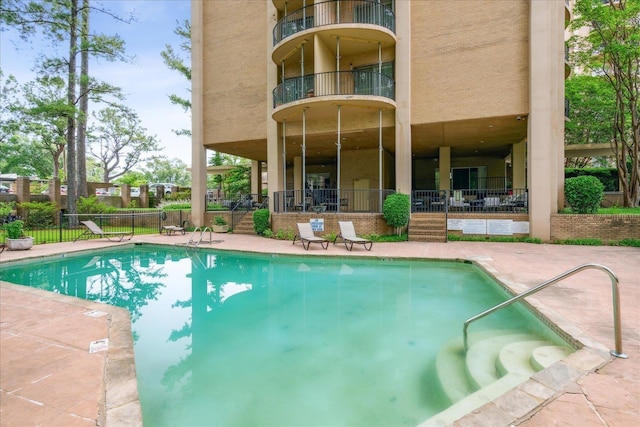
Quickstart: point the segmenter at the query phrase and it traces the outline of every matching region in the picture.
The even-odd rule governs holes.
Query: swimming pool
[[[132,315],[139,389],[146,425],[415,425],[442,409],[445,404],[429,380],[433,375],[436,351],[453,337],[460,337],[463,320],[505,299],[505,294],[487,275],[473,265],[456,262],[290,257],[234,253],[208,250],[188,252],[180,248],[153,246],[132,246],[127,249],[105,251],[3,267],[0,278],[15,283],[31,284],[45,289],[126,307]],[[506,327],[545,335],[539,321],[515,307],[479,322],[472,332]]]

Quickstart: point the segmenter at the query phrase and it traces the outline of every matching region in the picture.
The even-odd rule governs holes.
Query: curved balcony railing
[[[273,96],[274,108],[282,105],[307,98],[336,95],[350,95],[381,96],[394,100],[394,80],[385,74],[368,71],[343,71],[341,72],[329,72],[298,77],[287,79],[273,90]]]
[[[284,39],[301,31],[312,28],[335,24],[355,23],[379,25],[395,33],[395,17],[393,11],[388,7],[372,0],[333,0],[314,4],[297,10],[279,20],[273,31],[273,42],[274,46]]]

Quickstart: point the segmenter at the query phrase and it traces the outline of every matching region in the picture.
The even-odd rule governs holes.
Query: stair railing
[[[616,357],[626,359],[628,356],[622,350],[622,346],[619,293],[618,286],[619,280],[615,274],[608,268],[599,264],[589,263],[578,266],[559,275],[529,290],[515,296],[508,300],[470,318],[465,321],[463,329],[464,351],[467,352],[468,348],[468,337],[467,330],[469,325],[473,322],[541,290],[583,270],[591,268],[598,269],[608,274],[611,280],[612,286],[613,307],[615,342],[615,350],[611,350],[610,354]]]

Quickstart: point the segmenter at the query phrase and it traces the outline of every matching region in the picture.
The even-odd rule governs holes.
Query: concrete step
[[[436,242],[447,242],[446,217],[442,214],[412,214],[408,228],[408,237],[409,241]]]
[[[462,399],[456,402],[446,409],[440,412],[419,425],[419,427],[423,427],[448,426],[453,425],[454,421],[490,402],[526,381],[530,377],[517,374],[510,374],[497,380],[489,385],[466,396]]]
[[[537,372],[548,367],[554,363],[564,358],[574,352],[574,350],[568,347],[564,346],[549,345],[536,348],[532,353],[530,363]]]
[[[499,371],[498,373],[496,362],[502,349],[509,344],[516,342],[530,341],[535,339],[536,337],[530,334],[517,334],[510,333],[506,334],[497,334],[494,336],[477,341],[469,347],[465,362],[466,370],[471,385],[474,390],[482,388],[494,382],[502,376]]]
[[[503,376],[509,373],[517,373],[528,377],[534,374],[536,370],[531,364],[531,357],[533,352],[536,348],[551,345],[551,342],[544,340],[534,340],[532,341],[521,341],[505,345],[500,351],[495,363],[499,376]]]

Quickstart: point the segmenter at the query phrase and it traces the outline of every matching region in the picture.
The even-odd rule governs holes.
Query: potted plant
[[[6,234],[5,243],[7,249],[12,250],[25,250],[30,249],[33,245],[33,237],[29,236],[25,236],[23,233],[24,223],[22,220],[16,220],[7,223],[3,226]]]
[[[214,216],[213,224],[212,228],[214,232],[222,233],[226,233],[228,230],[228,226],[227,222],[224,217],[220,216],[216,216],[215,218]]]

